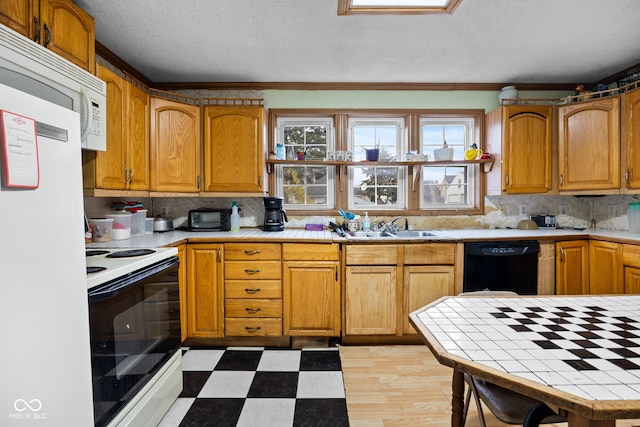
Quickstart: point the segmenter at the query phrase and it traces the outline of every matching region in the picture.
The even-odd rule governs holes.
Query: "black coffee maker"
[[[283,198],[279,197],[264,197],[265,210],[264,231],[284,231],[284,222],[288,222],[286,212],[283,208]]]

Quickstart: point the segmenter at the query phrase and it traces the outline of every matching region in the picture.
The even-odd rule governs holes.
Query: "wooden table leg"
[[[454,370],[452,380],[452,403],[451,426],[454,427],[463,427],[464,423],[464,390],[465,386],[464,381],[464,373]]]
[[[615,427],[615,420],[591,420],[574,413],[570,413],[567,415],[568,423],[568,427]]]

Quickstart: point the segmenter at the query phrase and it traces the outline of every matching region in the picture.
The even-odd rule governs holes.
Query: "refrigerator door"
[[[67,131],[69,138],[65,141],[38,136],[40,180],[37,189],[0,188],[0,300],[4,302],[0,315],[0,340],[5,344],[0,371],[3,385],[0,389],[0,411],[3,415],[2,425],[67,425],[90,426],[94,424],[93,415],[87,294],[86,281],[79,115],[74,112],[0,84],[0,108]]]

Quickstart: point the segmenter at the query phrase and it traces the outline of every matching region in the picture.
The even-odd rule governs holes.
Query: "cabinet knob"
[[[563,174],[560,174],[559,179],[559,183],[561,188],[563,185]]]
[[[36,17],[34,17],[33,21],[35,25],[36,30],[33,39],[34,42],[39,43],[40,41],[41,28],[39,19]]]
[[[262,328],[260,327],[248,327],[249,326],[245,327],[245,329],[246,331],[251,333],[256,332],[257,332]]]
[[[259,292],[262,290],[259,288],[245,288],[245,292],[249,294],[254,294]]]
[[[244,250],[245,254],[250,256],[252,255],[256,255],[260,253],[260,250]]]
[[[245,272],[248,274],[256,274],[260,272],[262,270],[258,269],[245,269]]]
[[[44,24],[45,39],[43,45],[46,49],[47,48],[51,40],[51,33],[47,25],[48,24]]]
[[[245,311],[250,314],[255,314],[261,311],[261,308],[255,308],[247,307],[246,306]]]

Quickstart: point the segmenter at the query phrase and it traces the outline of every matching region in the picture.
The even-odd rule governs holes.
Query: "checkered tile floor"
[[[192,348],[183,350],[183,367],[184,387],[182,393],[161,422],[160,427],[248,426],[253,427],[261,425],[273,427],[310,426],[349,426],[339,352],[336,348],[309,349],[229,348]]]

